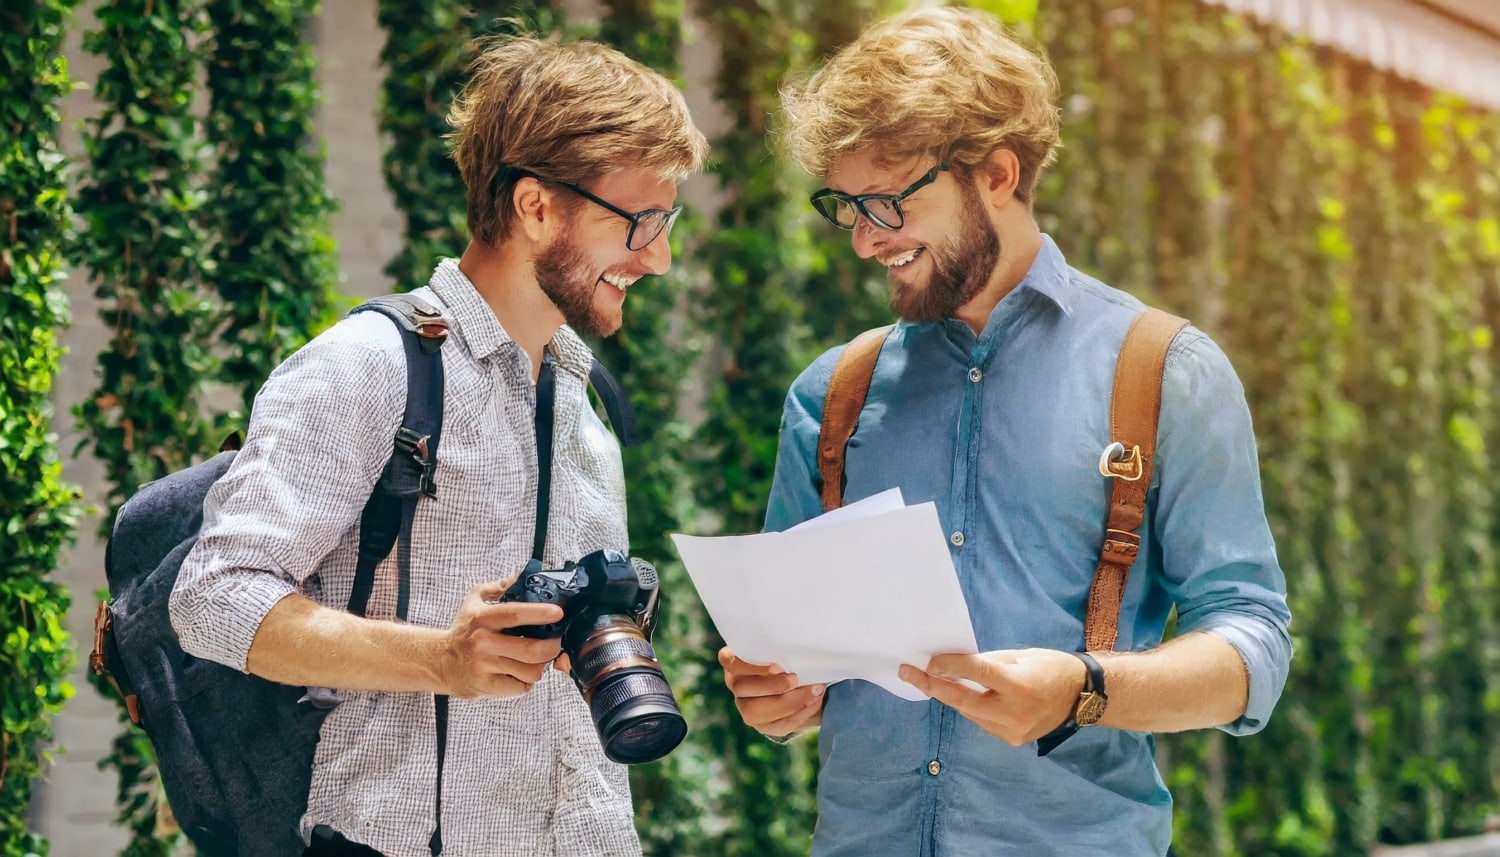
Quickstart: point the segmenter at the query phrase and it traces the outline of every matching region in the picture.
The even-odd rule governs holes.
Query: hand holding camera
[[[440,661],[440,682],[449,695],[462,698],[488,697],[512,697],[524,694],[543,674],[547,665],[560,654],[559,640],[521,637],[506,633],[509,629],[557,622],[563,614],[557,606],[545,603],[499,602],[507,586],[499,583],[487,583],[473,588],[466,596],[445,640],[445,656]]]
[[[617,763],[634,764],[653,761],[669,753],[685,738],[687,727],[649,641],[658,613],[659,585],[654,567],[640,558],[627,558],[615,550],[600,550],[556,570],[545,570],[534,560],[499,598],[503,606],[560,606],[562,614],[548,613],[555,618],[505,628],[504,634],[535,641],[551,640],[555,657],[558,643],[571,664],[570,674],[589,706],[606,755]]]

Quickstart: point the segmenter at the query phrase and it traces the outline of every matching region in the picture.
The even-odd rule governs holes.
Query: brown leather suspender
[[[1116,643],[1120,610],[1128,574],[1138,552],[1146,495],[1150,484],[1160,406],[1161,381],[1170,344],[1187,321],[1159,310],[1149,309],[1135,318],[1121,347],[1116,369],[1111,405],[1111,441],[1099,463],[1101,475],[1113,479],[1108,523],[1089,597],[1085,623],[1086,651],[1111,650]],[[825,512],[843,505],[845,455],[868,392],[878,354],[892,326],[865,331],[845,348],[836,363],[825,400],[825,411],[818,442],[818,467],[822,480],[822,501]]]
[[[825,398],[825,411],[818,442],[818,466],[822,481],[822,504],[825,512],[843,506],[844,468],[847,445],[857,426],[858,418],[866,399],[880,350],[893,324],[865,331],[854,339],[842,352],[835,366]]]
[[[1187,321],[1159,310],[1149,309],[1134,320],[1121,347],[1114,380],[1111,405],[1111,443],[1100,460],[1100,474],[1113,479],[1106,531],[1090,592],[1085,622],[1085,651],[1112,651],[1117,639],[1119,615],[1129,571],[1138,553],[1147,492],[1150,486],[1160,407],[1162,379],[1169,346]]]

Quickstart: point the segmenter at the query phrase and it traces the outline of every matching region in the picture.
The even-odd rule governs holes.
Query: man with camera
[[[310,853],[417,855],[639,855],[625,768],[606,759],[589,709],[573,682],[551,665],[566,641],[530,628],[565,622],[562,608],[522,592],[550,573],[557,588],[641,583],[629,562],[620,448],[586,398],[593,355],[578,334],[610,335],[619,328],[628,289],[668,269],[678,181],[700,168],[708,147],[671,82],[610,48],[516,36],[487,44],[452,112],[454,154],[466,185],[470,243],[460,259],[443,261],[417,297],[443,312],[451,332],[442,350],[444,389],[433,497],[417,504],[405,561],[394,552],[378,566],[365,618],[344,612],[354,584],[361,513],[401,427],[408,374],[401,332],[374,312],[349,316],[286,360],[258,393],[244,448],[205,501],[202,534],[182,567],[171,601],[173,623],[187,652],[284,684],[332,689],[337,702],[322,722],[302,832]],[[576,643],[613,641],[614,608],[585,609],[596,592],[569,608],[569,618],[587,614]],[[549,459],[539,463],[537,414],[544,384],[553,401]],[[654,579],[617,599],[626,619],[654,593]],[[540,481],[551,485],[544,533],[534,534]],[[398,561],[409,562],[409,587],[396,585]],[[545,554],[528,565],[544,535]]]
[[[929,7],[874,25],[804,82],[783,89],[785,143],[794,158],[827,185],[811,198],[819,215],[851,234],[854,251],[887,267],[893,308],[902,321],[884,338],[843,469],[845,503],[899,486],[907,503],[935,502],[981,654],[943,654],[900,670],[930,701],[909,703],[863,680],[807,687],[778,666],[747,663],[725,649],[719,657],[745,723],[778,740],[818,727],[820,759],[814,857],[975,855],[1141,857],[1166,854],[1172,835],[1171,799],[1153,762],[1152,733],[1216,727],[1240,736],[1263,728],[1285,684],[1291,652],[1285,586],[1263,509],[1254,439],[1241,385],[1220,349],[1189,325],[1166,352],[1154,462],[1138,549],[1118,606],[1118,642],[1084,651],[1092,579],[1104,544],[1112,489],[1100,453],[1111,441],[1111,383],[1127,330],[1145,309],[1140,302],[1071,268],[1031,214],[1037,178],[1058,144],[1057,83],[1052,69],[983,12]],[[780,531],[822,512],[818,441],[827,392],[842,346],[817,359],[794,383],[787,398],[766,528]],[[1174,607],[1177,635],[1161,642]]]

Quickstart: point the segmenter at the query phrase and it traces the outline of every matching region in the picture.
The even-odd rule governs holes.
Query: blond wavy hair
[[[1009,35],[994,17],[973,9],[942,7],[915,9],[875,24],[835,54],[817,73],[781,87],[782,111],[778,133],[785,154],[813,175],[825,178],[837,159],[870,150],[881,160],[894,161],[926,153],[944,159],[961,174],[973,170],[997,147],[1012,150],[1021,164],[1016,197],[1028,202],[1042,168],[1052,161],[1059,142],[1058,79],[1047,60]]]
[[[551,180],[580,184],[623,169],[642,169],[677,181],[700,169],[709,149],[705,136],[694,126],[682,95],[665,77],[607,46],[587,41],[569,43],[522,34],[491,37],[482,46],[466,83],[446,117],[453,130],[447,136],[466,188],[468,227],[472,238],[492,246],[510,233],[514,213],[510,201],[520,168]]]

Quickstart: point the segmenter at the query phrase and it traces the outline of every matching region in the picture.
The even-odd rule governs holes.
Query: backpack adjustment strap
[[[437,311],[424,305],[420,306],[414,305],[412,322],[420,339],[421,349],[426,353],[434,353],[443,345],[449,333],[449,322]]]
[[[119,666],[122,662],[113,630],[113,613],[108,601],[101,601],[97,606],[94,627],[94,645],[89,657],[89,665],[94,674],[106,678],[123,701],[131,722],[137,726],[143,725],[139,697]]]
[[[418,491],[429,497],[436,497],[435,473],[436,463],[429,450],[430,434],[421,434],[405,425],[398,429],[395,439],[396,450],[416,464],[419,470]]]

